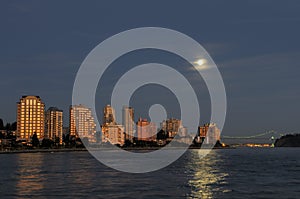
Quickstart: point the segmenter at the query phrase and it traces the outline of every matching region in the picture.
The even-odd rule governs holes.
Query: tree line
[[[16,131],[17,127],[17,122],[9,123],[4,124],[3,120],[0,118],[0,130],[15,131]]]

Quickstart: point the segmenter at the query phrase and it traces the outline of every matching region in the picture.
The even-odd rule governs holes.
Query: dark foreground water
[[[190,150],[180,159],[165,169],[155,172],[144,174],[129,174],[116,171],[101,164],[86,152],[33,153],[29,154],[0,154],[0,198],[119,198],[300,198],[300,148],[296,149],[288,148],[258,149],[243,148],[239,149],[214,150],[203,159],[199,159],[197,150]]]

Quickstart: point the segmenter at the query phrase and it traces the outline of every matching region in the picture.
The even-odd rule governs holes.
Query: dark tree
[[[10,124],[12,123],[7,123],[2,129],[9,131],[16,131],[17,127],[17,122],[13,122],[15,123]],[[3,126],[3,122],[2,120],[2,124]],[[0,126],[1,128],[1,123]]]
[[[52,140],[44,138],[42,141],[42,147],[45,148],[52,148],[52,147],[54,143]]]
[[[9,130],[13,131],[16,131],[17,129],[17,122],[15,122],[11,124],[11,129]]]
[[[75,147],[76,145],[76,137],[71,135],[69,135],[69,146],[71,147]]]
[[[57,145],[59,145],[60,141],[60,138],[59,137],[55,137],[55,139],[54,143]]]
[[[32,146],[34,147],[38,147],[39,145],[39,140],[35,131],[32,137]]]
[[[163,130],[160,130],[157,134],[157,139],[160,140],[164,140],[168,138],[168,137],[167,133]]]
[[[75,147],[78,148],[83,148],[84,146],[82,140],[79,138],[75,138],[75,137],[74,135],[75,141]]]
[[[0,139],[3,139],[5,137],[3,133],[1,131],[0,133]]]
[[[5,130],[9,131],[11,128],[11,124],[9,123],[8,122],[5,126]]]
[[[0,118],[0,130],[3,130],[4,128],[3,120]]]
[[[125,140],[124,147],[133,147],[135,145],[129,140]]]
[[[68,143],[69,141],[69,134],[63,134],[62,138],[64,143]]]

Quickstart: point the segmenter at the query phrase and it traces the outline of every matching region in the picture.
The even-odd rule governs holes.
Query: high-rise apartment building
[[[102,126],[102,142],[104,143],[108,142],[114,145],[119,144],[117,145],[123,146],[125,143],[125,138],[124,127],[123,125],[111,124],[107,124],[109,125]]]
[[[39,96],[23,96],[17,104],[17,138],[19,139],[30,140],[33,134],[36,133],[38,139],[42,139],[44,136],[44,114],[45,104],[44,104]]]
[[[125,139],[124,126],[116,123],[115,112],[115,111],[112,106],[108,105],[107,104],[104,108],[103,113],[103,122],[101,127],[102,133],[102,142],[105,143],[109,142],[110,143],[115,145],[116,144],[123,146],[125,142]]]
[[[199,140],[199,142],[207,144],[215,144],[216,142],[216,141],[220,140],[220,130],[215,123],[208,123],[201,126],[199,126],[198,129],[197,138],[195,138]]]
[[[134,109],[131,107],[123,106],[122,115],[122,123],[124,127],[125,133],[125,139],[130,141],[133,142],[134,134],[134,128],[135,124],[134,119]]]
[[[46,111],[45,128],[45,137],[54,141],[55,141],[58,139],[59,139],[59,143],[62,144],[63,128],[63,111],[55,107],[51,107]]]
[[[208,123],[206,124],[202,125],[204,126],[199,126],[198,129],[198,136],[202,139],[204,140],[207,135],[207,134],[209,127],[210,124]]]
[[[139,118],[136,128],[137,128],[137,138],[138,140],[147,141],[152,141],[156,140],[157,127],[156,127],[155,123],[147,121],[147,119],[145,119]]]
[[[74,106],[70,106],[70,124],[69,122],[70,128],[69,126],[71,136],[76,136],[76,137],[80,136],[80,138],[88,138],[89,142],[96,142],[96,125],[91,109],[86,107],[83,105],[72,105]]]
[[[182,124],[181,120],[173,118],[165,120],[161,124],[161,129],[165,131],[168,134],[169,138],[174,138],[179,131],[180,127],[181,129]]]
[[[205,139],[207,144],[214,144],[218,141],[220,141],[220,132],[221,134],[220,130],[215,123],[210,123],[207,134],[206,139]]]
[[[113,108],[114,107],[109,106],[111,105],[106,105],[104,108],[103,121],[103,125],[108,124],[116,124],[115,117],[115,112]]]

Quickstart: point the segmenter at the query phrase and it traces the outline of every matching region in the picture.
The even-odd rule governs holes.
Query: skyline
[[[101,130],[102,134],[97,133],[95,119],[90,108],[81,104],[77,105],[71,105],[69,111],[69,117],[70,119],[68,127],[63,126],[63,111],[55,107],[51,107],[46,110],[42,99],[38,96],[22,96],[18,104],[17,109],[18,117],[16,130],[2,129],[1,136],[6,139],[10,138],[10,142],[15,144],[17,142],[22,145],[33,146],[39,147],[39,140],[42,141],[42,146],[46,147],[46,143],[55,143],[61,146],[66,145],[70,142],[80,138],[85,142],[95,144],[108,143],[121,146],[147,146],[148,143],[151,146],[161,146],[173,141],[177,143],[187,144],[192,146],[202,144],[206,138],[206,144],[211,144],[215,145],[220,144],[220,131],[216,124],[205,124],[202,132],[200,126],[188,133],[188,129],[180,119],[170,118],[166,118],[158,123],[140,117],[135,121],[134,114],[134,107],[123,106],[123,110],[122,123],[117,124],[117,119],[115,114],[115,110],[112,106],[108,105],[103,109],[103,121],[101,125]],[[178,134],[179,138],[175,138]]]
[[[121,119],[117,119],[115,113],[115,109],[108,103],[103,109],[102,115],[102,120],[100,123],[100,128],[102,133],[106,131],[108,126],[115,127],[119,128],[121,127],[126,134],[123,138],[132,142],[132,137],[136,137],[142,138],[147,137],[151,138],[150,134],[151,135],[159,136],[159,130],[163,130],[168,132],[166,125],[168,126],[168,121],[179,122],[181,129],[175,131],[171,130],[169,131],[176,134],[169,134],[170,137],[174,137],[178,132],[185,134],[189,131],[191,136],[199,134],[199,128],[203,126],[207,129],[208,125],[214,128],[218,128],[217,124],[213,122],[207,123],[199,123],[196,129],[189,129],[183,124],[181,119],[177,119],[173,117],[165,118],[161,121],[155,120],[156,121],[147,120],[147,118],[142,118],[141,116],[135,117],[134,111],[134,107],[129,107],[125,105],[122,108],[122,114]],[[90,108],[82,104],[69,105],[69,109],[68,114],[64,114],[62,110],[56,107],[48,107],[42,102],[44,109],[38,114],[42,114],[42,116],[37,116],[45,118],[43,124],[41,125],[45,125],[44,131],[45,138],[52,139],[58,136],[61,140],[62,135],[66,135],[66,132],[63,132],[63,129],[68,128],[68,134],[73,136],[77,135],[75,128],[74,119],[74,114],[77,115],[76,118],[80,115],[84,114],[84,116],[87,120],[84,122],[91,122],[91,128],[96,128],[95,117],[92,113]],[[259,136],[262,140],[258,142],[265,142],[271,138],[266,136],[272,135],[272,141],[275,139],[275,134],[278,138],[287,135],[292,135],[299,132],[280,132],[272,130],[267,130],[264,132],[257,132],[253,135],[242,136],[240,137],[236,136],[232,137],[227,135],[219,135],[219,137],[225,139],[226,141],[231,140],[229,143],[236,139],[241,141],[244,139],[248,140],[255,139]],[[25,99],[43,100],[38,96],[22,96],[17,104],[17,111],[19,114],[17,120],[20,121],[21,114],[28,114],[25,110],[26,104],[35,105],[35,103]],[[137,126],[141,126],[143,128],[143,122],[151,127],[147,130],[146,129],[142,130],[147,132],[145,136],[138,132]],[[85,125],[84,127],[80,127],[78,135],[81,137],[88,134],[89,130],[85,131],[81,131],[84,129],[87,129]],[[15,122],[17,127],[23,126],[23,132],[24,134],[24,121],[18,123]],[[68,123],[66,124],[60,121],[64,118],[68,118]],[[51,126],[47,126],[51,123],[50,120],[55,123],[58,127]],[[134,125],[127,129],[130,131],[125,131],[126,125]],[[131,116],[133,115],[133,119],[132,124],[129,124]],[[153,124],[157,130],[157,131],[150,129]],[[16,128],[16,133],[18,134],[23,133],[17,130]],[[55,115],[56,118],[52,118],[52,114],[56,114]],[[95,136],[92,140],[96,141],[96,133]],[[179,128],[174,126],[168,128]],[[88,119],[86,117],[90,117],[92,121]],[[117,124],[117,120],[122,122]],[[81,123],[80,118],[77,122]],[[48,127],[52,128],[48,131]],[[22,110],[18,110],[21,108],[22,103]],[[51,112],[51,119],[49,116]],[[33,132],[32,130],[27,133]],[[148,133],[149,130],[153,131]],[[128,113],[123,114],[128,111]],[[97,131],[95,129],[94,133]],[[2,123],[5,125],[5,122]],[[24,113],[21,111],[25,111]],[[59,119],[57,120],[57,116]],[[139,124],[137,123],[142,122]]]
[[[228,97],[228,109],[226,122],[222,133],[226,135],[249,135],[266,130],[273,129],[280,131],[299,131],[298,121],[300,96],[298,86],[300,82],[298,75],[300,74],[298,60],[300,49],[298,36],[300,32],[298,25],[300,20],[299,3],[293,2],[288,5],[286,3],[270,1],[261,2],[259,7],[256,3],[222,2],[191,3],[183,6],[172,2],[172,10],[169,6],[170,2],[162,2],[159,7],[147,2],[145,7],[136,2],[138,9],[132,10],[129,4],[121,3],[121,7],[116,7],[109,3],[85,3],[81,14],[82,4],[75,2],[67,17],[63,14],[69,3],[62,2],[59,9],[54,12],[55,3],[45,1],[45,5],[34,1],[34,3],[1,2],[1,22],[3,26],[0,40],[4,47],[0,49],[1,86],[5,93],[0,100],[0,117],[6,122],[16,122],[16,103],[21,95],[38,95],[42,97],[47,107],[56,106],[63,109],[66,114],[71,100],[72,86],[78,69],[85,56],[96,45],[110,36],[126,29],[142,26],[159,26],[171,28],[187,34],[194,38],[205,47],[216,63],[222,73]],[[138,57],[136,62],[144,62],[148,59],[129,54],[129,58],[125,57],[116,66],[130,65],[134,62],[129,59]],[[96,99],[100,101],[97,110],[109,103],[99,93]],[[143,113],[145,108],[138,104],[138,99],[132,99],[136,104],[136,113]],[[168,61],[171,57],[164,58],[156,56],[159,52],[149,52],[152,56],[158,57],[159,61]],[[142,15],[143,20],[139,20],[138,15]],[[156,15],[151,12],[155,7]],[[143,91],[136,94],[142,96]],[[69,120],[66,116],[64,124]],[[184,11],[184,17],[180,14]]]

